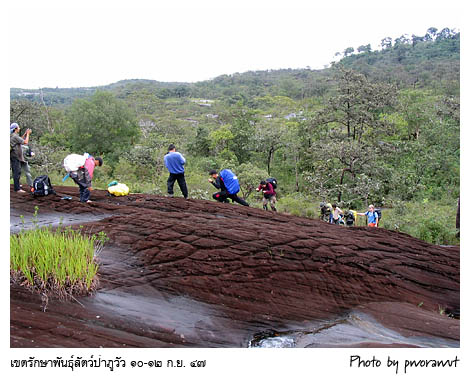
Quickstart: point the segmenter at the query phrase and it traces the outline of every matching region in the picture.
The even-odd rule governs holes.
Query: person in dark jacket
[[[264,210],[268,210],[267,204],[270,203],[270,206],[273,211],[277,211],[277,210],[275,206],[276,200],[276,193],[274,188],[272,184],[269,182],[263,180],[262,182],[261,180],[259,187],[255,190],[258,191],[262,191],[263,195],[263,208]]]
[[[27,129],[23,137],[20,137],[20,126],[16,123],[12,123],[10,126],[10,163],[13,174],[14,191],[20,193],[25,193],[25,191],[21,189],[20,183],[21,169],[22,163],[25,163],[22,147],[23,145],[27,145],[29,142],[29,137],[32,129]]]
[[[211,177],[208,181],[215,187],[221,191],[213,194],[213,198],[218,201],[228,203],[229,198],[234,202],[236,202],[244,206],[250,206],[246,201],[239,197],[235,194],[231,194],[228,192],[223,180],[220,176],[216,170],[212,170],[208,173]]]
[[[184,172],[184,165],[186,161],[182,154],[178,152],[176,152],[176,148],[174,144],[170,144],[168,148],[168,152],[164,158],[164,163],[170,174],[167,183],[167,191],[169,196],[173,197],[174,193],[174,189],[173,191],[175,181],[177,181],[180,189],[185,199],[188,199],[188,191],[185,179]]]

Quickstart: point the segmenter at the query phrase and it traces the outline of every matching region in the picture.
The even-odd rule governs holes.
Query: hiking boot
[[[18,189],[20,190],[16,191],[16,193],[25,193],[27,192],[22,189]]]
[[[172,198],[175,196],[172,194],[168,194],[167,196],[168,198]]]

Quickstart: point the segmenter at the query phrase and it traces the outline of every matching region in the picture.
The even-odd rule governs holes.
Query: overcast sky
[[[336,52],[370,43],[373,49],[378,49],[381,39],[388,37],[396,38],[404,34],[424,35],[429,27],[461,29],[462,10],[460,1],[425,0],[361,1],[309,1],[287,0],[281,2],[260,0],[216,1],[203,0],[162,2],[138,0],[127,1],[83,0],[74,2],[77,6],[67,5],[71,2],[49,0],[33,1],[11,0],[8,12],[8,63],[8,87],[32,88],[45,87],[74,87],[104,85],[125,79],[151,79],[161,81],[193,82],[213,78],[219,75],[256,70],[287,68],[322,68],[333,60]]]

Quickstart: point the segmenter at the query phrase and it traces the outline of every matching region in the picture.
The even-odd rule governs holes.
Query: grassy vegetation
[[[10,235],[10,272],[12,281],[44,295],[68,299],[76,295],[86,295],[96,290],[98,283],[98,266],[95,256],[99,254],[107,238],[104,233],[87,237],[81,234],[80,230],[74,230],[69,227],[62,229],[53,230],[49,227],[40,228],[36,226],[33,230],[23,230],[18,234]]]
[[[403,232],[417,238],[433,244],[444,245],[459,245],[461,241],[457,238],[456,217],[457,203],[451,198],[445,198],[438,201],[428,201],[426,198],[419,201],[397,201],[382,208],[382,218],[380,222],[380,227],[391,230]],[[320,214],[319,204],[321,200],[313,200],[299,193],[279,197],[277,205],[278,211],[294,215],[318,219]],[[261,208],[261,199],[255,197],[250,204],[254,207]],[[359,217],[356,226],[366,226],[365,217]],[[364,209],[355,209],[362,212],[367,210],[364,206]],[[342,207],[343,211],[350,210],[346,207]]]
[[[452,199],[445,198],[438,201],[429,201],[425,199],[419,201],[407,202],[401,201],[394,204],[392,208],[384,209],[381,226],[385,228],[406,233],[415,237],[433,244],[446,245],[456,245],[460,244],[459,240],[456,236],[457,232],[456,225],[456,217],[457,203]]]

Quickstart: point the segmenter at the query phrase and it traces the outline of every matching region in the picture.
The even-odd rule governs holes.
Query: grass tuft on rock
[[[10,235],[10,281],[28,288],[34,292],[38,292],[44,297],[56,297],[60,299],[70,299],[76,296],[90,295],[97,289],[99,280],[97,273],[99,268],[96,257],[102,249],[107,238],[103,232],[88,237],[81,234],[80,230],[74,230],[69,227],[64,229],[59,228],[53,231],[51,227],[37,228],[29,230],[23,230],[18,234]]]

